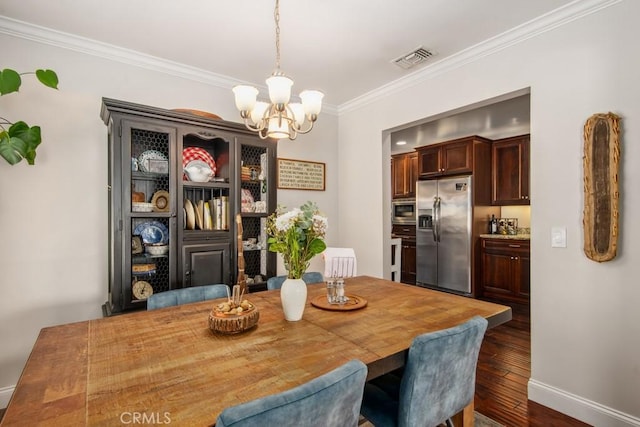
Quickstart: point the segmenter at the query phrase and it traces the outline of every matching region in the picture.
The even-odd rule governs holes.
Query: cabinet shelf
[[[162,258],[168,258],[170,254],[157,255],[153,255],[146,253],[142,253],[140,254],[132,255],[132,264],[135,264],[146,263],[151,260],[156,260]]]
[[[169,175],[168,173],[160,173],[148,172],[136,171],[132,171],[132,179],[137,180],[148,180],[150,181],[160,179],[168,179]]]
[[[139,277],[151,277],[155,275],[156,274],[156,270],[149,270],[151,271],[139,272],[135,272],[133,271],[131,272],[132,276]]]
[[[223,238],[227,239],[230,232],[230,230],[183,230],[183,236],[185,240],[214,240]]]
[[[229,189],[231,185],[227,182],[200,182],[186,181],[182,182],[183,187],[190,188],[209,188],[218,189],[216,188],[225,189]]]
[[[250,217],[257,218],[261,218],[266,217],[270,214],[261,212],[260,213],[252,212],[240,212],[241,216],[243,217],[252,218]]]
[[[172,212],[131,212],[130,215],[133,218],[168,218],[172,216]]]

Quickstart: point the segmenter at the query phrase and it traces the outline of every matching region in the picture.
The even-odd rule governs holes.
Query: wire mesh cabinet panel
[[[110,117],[109,126],[109,238],[110,242],[109,259],[109,299],[104,307],[106,314],[127,310],[146,307],[146,299],[154,292],[162,292],[173,288],[176,284],[176,251],[177,235],[176,231],[175,178],[176,127],[161,121],[143,118],[135,118],[116,113]]]
[[[261,140],[256,137],[252,138],[243,136],[236,138],[236,160],[237,166],[236,181],[238,190],[237,194],[236,205],[242,218],[243,236],[243,254],[245,261],[245,271],[249,291],[266,290],[266,280],[276,274],[276,254],[268,251],[266,228],[266,217],[276,210],[276,193],[275,170],[277,150],[276,142],[271,140]]]

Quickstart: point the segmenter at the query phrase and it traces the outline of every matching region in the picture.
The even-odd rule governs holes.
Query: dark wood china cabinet
[[[146,307],[146,299],[151,294],[184,287],[221,283],[231,286],[236,282],[237,270],[236,214],[241,214],[244,241],[252,240],[243,248],[246,275],[257,281],[248,288],[254,290],[264,288],[267,278],[276,274],[275,254],[266,251],[265,219],[276,207],[275,163],[276,157],[276,141],[261,140],[241,124],[205,117],[187,112],[168,110],[104,98],[100,115],[108,128],[109,281],[108,300],[102,307],[105,315]],[[204,180],[195,179],[184,170],[195,164],[202,170],[215,172]]]

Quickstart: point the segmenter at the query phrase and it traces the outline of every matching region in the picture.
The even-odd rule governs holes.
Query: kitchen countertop
[[[499,234],[480,234],[481,239],[482,238],[502,239],[513,240],[530,240],[530,234],[505,235]]]

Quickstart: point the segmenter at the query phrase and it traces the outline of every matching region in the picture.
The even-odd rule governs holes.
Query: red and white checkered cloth
[[[183,168],[185,168],[189,162],[195,160],[199,160],[203,161],[208,164],[212,171],[215,176],[217,170],[215,161],[211,155],[204,149],[197,147],[188,147],[183,149]]]

